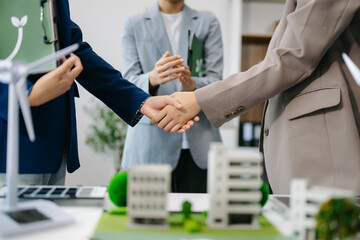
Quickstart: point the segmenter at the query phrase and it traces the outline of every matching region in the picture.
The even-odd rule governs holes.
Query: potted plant
[[[116,171],[120,171],[121,165],[121,161],[127,128],[127,124],[120,118],[109,108],[101,102],[96,102],[92,108],[85,107],[85,111],[89,114],[93,121],[93,123],[89,126],[89,130],[86,136],[86,144],[93,148],[95,152],[113,152],[114,158],[114,164]]]

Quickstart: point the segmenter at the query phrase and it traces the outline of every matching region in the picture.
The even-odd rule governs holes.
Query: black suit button
[[[238,113],[240,113],[244,111],[245,109],[245,107],[243,106],[239,106],[241,107],[237,107],[239,108],[235,111]]]
[[[224,116],[226,118],[230,118],[232,115],[232,113],[228,112],[226,112]]]
[[[269,129],[267,128],[265,128],[264,131],[265,136],[268,136],[269,134]]]

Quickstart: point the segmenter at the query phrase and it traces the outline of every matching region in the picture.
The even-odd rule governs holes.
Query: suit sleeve
[[[129,17],[124,21],[122,33],[121,44],[122,67],[124,75],[128,80],[149,94],[149,73],[144,73],[143,69],[142,69],[136,44],[132,23]]]
[[[212,16],[209,31],[207,36],[204,42],[204,59],[205,63],[204,68],[204,77],[193,77],[195,84],[197,89],[201,88],[209,84],[222,79],[223,61],[223,47],[221,33],[220,25],[217,19]]]
[[[280,35],[279,27],[275,32],[270,45],[278,46],[269,50],[264,60],[247,71],[234,74],[222,81],[217,82],[197,90],[195,93],[198,101],[202,109],[207,117],[214,126],[219,127],[225,122],[247,111],[251,108],[280,93],[288,89],[302,81],[311,75],[327,51],[348,25],[353,17],[360,4],[359,0],[299,0],[295,10],[282,19],[280,25],[284,26]],[[228,112],[236,113],[227,118],[224,116]],[[287,1],[290,5],[292,1]],[[276,45],[272,41],[277,41]]]
[[[7,121],[8,111],[8,85],[6,84],[0,83],[0,118],[1,118]],[[27,83],[28,91],[30,92],[34,84],[31,81],[27,80],[26,79]]]
[[[7,120],[8,108],[8,86],[6,84],[0,83],[0,118]]]
[[[120,72],[115,69],[94,52],[89,44],[82,41],[82,33],[79,27],[75,23],[71,22],[71,38],[72,44],[79,43],[81,47],[74,53],[81,59],[84,69],[77,79],[78,82],[88,91],[102,101],[127,123],[131,126],[134,126],[139,120],[139,111],[143,103],[149,96],[148,94],[128,81],[123,78]]]

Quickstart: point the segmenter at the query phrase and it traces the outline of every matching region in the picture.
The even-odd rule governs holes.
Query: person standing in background
[[[30,103],[33,107],[32,112],[34,127],[36,138],[35,142],[30,142],[22,119],[20,120],[19,139],[19,169],[20,177],[18,182],[23,185],[34,184],[52,184],[61,185],[65,183],[65,177],[66,169],[70,174],[80,167],[80,163],[78,155],[75,103],[74,98],[80,96],[74,78],[88,91],[107,105],[130,126],[136,125],[143,115],[151,117],[168,104],[181,108],[177,101],[168,96],[153,97],[122,77],[121,73],[115,69],[94,52],[89,44],[83,41],[81,29],[71,20],[68,0],[56,0],[55,3],[60,49],[76,43],[80,44],[79,49],[75,51],[76,56],[71,56],[60,68],[70,72],[67,80],[58,76],[59,70],[53,71],[41,78],[37,75],[29,76],[27,82],[30,92],[29,97]],[[7,115],[7,103],[8,89],[6,85],[0,83],[0,185],[5,184],[6,159]],[[55,89],[51,96],[34,100],[33,95],[39,92],[39,89],[49,95]],[[61,86],[66,84],[66,88]]]
[[[215,16],[194,10],[185,5],[184,0],[159,0],[147,11],[133,16],[125,20],[123,27],[121,47],[122,53],[122,62],[124,77],[153,96],[166,95],[179,91],[191,91],[201,88],[222,78],[223,60],[223,52],[220,25]],[[209,122],[203,113],[199,113],[200,121],[184,134],[170,134],[150,124],[149,119],[142,119],[136,127],[128,129],[122,162],[122,168],[130,168],[133,164],[162,163],[170,164],[172,168],[172,192],[207,192],[207,156],[210,142],[221,141],[220,134]],[[188,65],[186,67],[188,46],[188,33],[189,29],[204,44],[204,71],[202,77],[192,77]]]

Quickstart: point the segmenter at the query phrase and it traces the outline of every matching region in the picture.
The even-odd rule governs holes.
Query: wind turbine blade
[[[354,78],[354,79],[359,86],[360,86],[360,70],[356,65],[350,58],[346,53],[343,53],[342,56],[347,66],[351,73]]]
[[[79,45],[80,44],[74,44],[58,51],[51,55],[49,55],[33,62],[28,64],[27,67],[27,72],[29,73],[36,70],[40,67],[52,61],[54,61],[58,60],[62,57],[67,55],[73,52],[78,49]]]
[[[10,70],[12,66],[12,62],[8,61],[0,60],[0,82],[7,84],[10,82],[11,78],[11,72]]]
[[[16,93],[21,109],[25,124],[29,137],[30,141],[35,141],[35,136],[32,119],[31,112],[28,100],[26,84],[26,77],[24,76],[17,82],[15,87],[16,89]]]

